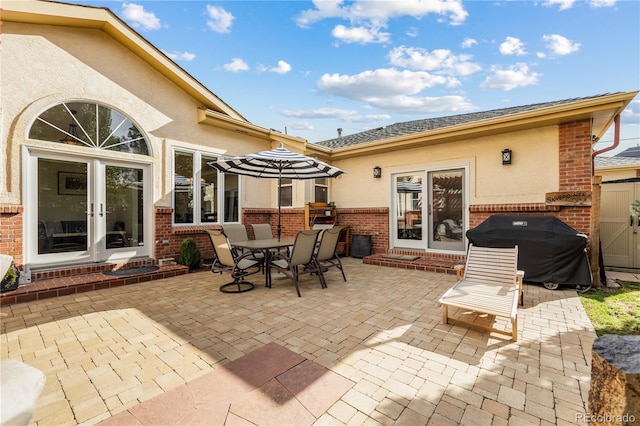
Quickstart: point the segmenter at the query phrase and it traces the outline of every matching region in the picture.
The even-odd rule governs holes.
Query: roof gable
[[[188,73],[132,28],[119,18],[109,8],[40,0],[2,0],[1,21],[23,23],[97,29],[104,31],[151,66],[200,103],[203,108],[214,111],[240,121],[247,122],[245,118]]]

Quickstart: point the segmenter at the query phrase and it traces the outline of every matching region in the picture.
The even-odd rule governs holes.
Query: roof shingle
[[[423,119],[397,123],[353,134],[322,141],[316,142],[316,144],[330,148],[337,148],[357,145],[362,143],[382,140],[400,136],[413,134],[425,131],[432,130],[505,116],[536,110],[553,107],[564,104],[572,103],[601,97],[610,95],[613,93],[607,93],[593,96],[574,98],[507,108],[442,117]]]

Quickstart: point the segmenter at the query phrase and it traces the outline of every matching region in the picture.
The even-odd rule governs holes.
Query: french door
[[[76,264],[92,262],[120,261],[137,257],[149,256],[151,248],[151,222],[149,199],[149,165],[102,159],[37,154],[29,156],[25,188],[27,189],[25,214],[26,220],[27,261],[32,267]]]
[[[466,209],[466,168],[450,169],[397,174],[393,176],[393,191],[394,213],[395,217],[392,223],[393,247],[427,249],[465,252],[465,233],[467,225]]]

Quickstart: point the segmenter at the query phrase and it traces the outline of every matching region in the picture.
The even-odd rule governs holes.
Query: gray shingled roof
[[[628,157],[620,157],[616,156],[612,157],[602,157],[596,156],[594,162],[595,168],[602,167],[624,166],[631,165],[636,165],[640,168],[640,158]]]
[[[635,158],[640,160],[640,146],[636,146],[638,147],[631,147],[622,152],[618,153],[615,157],[628,157]]]
[[[567,99],[487,111],[435,118],[423,119],[397,123],[349,135],[318,142],[315,144],[331,148],[335,148],[351,146],[363,143],[377,141],[399,136],[408,135],[426,131],[479,121],[541,109],[553,107],[564,104],[572,103],[612,95],[611,93],[592,96]]]

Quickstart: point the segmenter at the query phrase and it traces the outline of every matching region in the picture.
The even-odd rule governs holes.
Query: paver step
[[[0,294],[0,306],[26,302],[102,289],[116,287],[172,277],[188,273],[188,267],[183,265],[165,265],[154,271],[139,274],[122,276],[114,275],[108,275],[102,272],[95,272],[38,280],[31,283],[20,285],[18,289]]]

